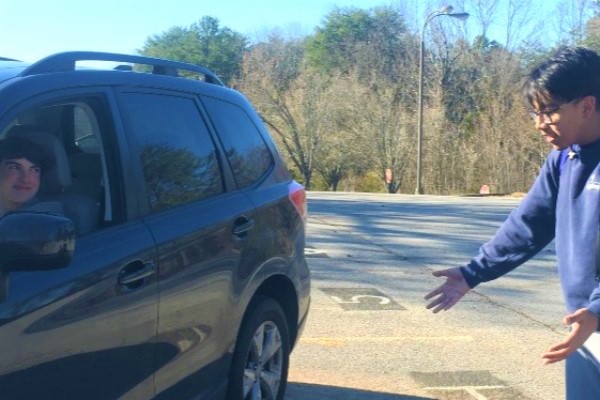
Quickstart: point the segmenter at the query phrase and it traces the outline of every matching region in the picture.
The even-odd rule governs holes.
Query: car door
[[[155,372],[157,398],[188,399],[201,392],[203,398],[212,399],[224,391],[230,362],[230,351],[236,337],[242,314],[237,308],[240,298],[257,271],[240,267],[240,259],[246,259],[251,266],[253,258],[246,246],[247,240],[254,235],[254,207],[242,192],[228,191],[223,172],[222,155],[202,116],[197,99],[193,96],[161,91],[132,91],[122,90],[119,99],[132,151],[132,159],[139,162],[139,193],[146,198],[144,220],[158,244],[159,306],[158,345],[176,346],[177,356]]]
[[[52,113],[65,117],[66,104],[88,104],[98,131],[108,145],[102,148],[112,172],[106,174],[105,189],[110,191],[107,202],[111,205],[114,218],[86,235],[77,237],[73,261],[66,268],[52,270],[0,272],[0,398],[5,399],[81,399],[150,398],[154,395],[153,368],[176,354],[169,346],[156,347],[157,305],[156,246],[152,235],[141,219],[129,216],[119,206],[126,203],[126,182],[122,181],[121,142],[114,136],[109,93],[102,91],[83,94],[53,93],[61,99],[55,103],[46,96],[42,104],[25,109],[21,113],[38,125],[51,120],[56,121]],[[64,126],[45,127],[56,133]],[[36,117],[51,115],[46,120]]]

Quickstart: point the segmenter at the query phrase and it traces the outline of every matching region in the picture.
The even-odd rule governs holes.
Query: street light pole
[[[421,179],[422,171],[422,147],[423,125],[423,82],[424,60],[424,31],[429,22],[436,17],[441,16],[447,16],[460,19],[464,21],[469,17],[469,13],[452,13],[453,6],[446,6],[441,9],[433,12],[428,15],[421,30],[420,37],[419,73],[418,100],[418,120],[417,143],[417,160],[416,183],[415,194],[423,194]]]

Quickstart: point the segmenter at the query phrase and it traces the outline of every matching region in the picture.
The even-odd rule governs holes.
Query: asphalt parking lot
[[[502,279],[482,285],[465,297],[453,310],[435,315],[425,309],[424,295],[440,283],[430,274],[433,270],[453,266],[466,261],[486,238],[492,235],[509,211],[517,205],[519,199],[511,199],[309,193],[307,255],[313,274],[312,305],[306,329],[291,359],[289,385],[286,400],[349,400],[447,399],[452,400],[533,399],[558,400],[564,398],[562,365],[543,366],[539,355],[562,338],[566,331],[560,323],[563,313],[562,299],[554,269],[553,247],[549,246],[538,257]]]

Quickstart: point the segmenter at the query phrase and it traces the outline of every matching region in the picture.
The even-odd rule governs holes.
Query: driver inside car
[[[57,214],[62,214],[59,203],[51,202],[41,202],[36,198],[39,188],[43,169],[47,167],[49,160],[45,153],[43,148],[24,138],[18,137],[11,137],[0,140],[0,217],[4,216],[6,213],[21,210],[49,212]]]

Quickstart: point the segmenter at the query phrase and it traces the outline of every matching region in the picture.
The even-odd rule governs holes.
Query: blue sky
[[[263,31],[278,27],[290,30],[292,26],[303,32],[310,33],[335,6],[342,7],[354,6],[365,9],[388,4],[400,4],[413,10],[417,25],[426,10],[423,0],[300,0],[166,0],[159,2],[152,0],[37,0],[30,1],[17,0],[0,0],[0,56],[32,61],[59,51],[78,50],[105,51],[120,53],[134,53],[142,47],[147,37],[161,33],[173,26],[188,26],[205,16],[218,17],[221,27],[227,27],[251,37]],[[537,0],[548,4],[559,0]],[[455,6],[455,11],[461,11]]]
[[[133,53],[142,46],[148,36],[161,33],[173,26],[188,26],[205,16],[218,17],[221,27],[228,27],[247,36],[261,29],[296,25],[307,32],[311,31],[334,6],[356,6],[365,9],[388,3],[381,0],[309,0],[295,1],[250,0],[242,1],[212,0],[165,0],[160,2],[153,0],[37,0],[32,1],[14,0],[0,0],[0,56],[32,61],[49,54],[60,51],[75,50],[107,51],[122,53]]]

